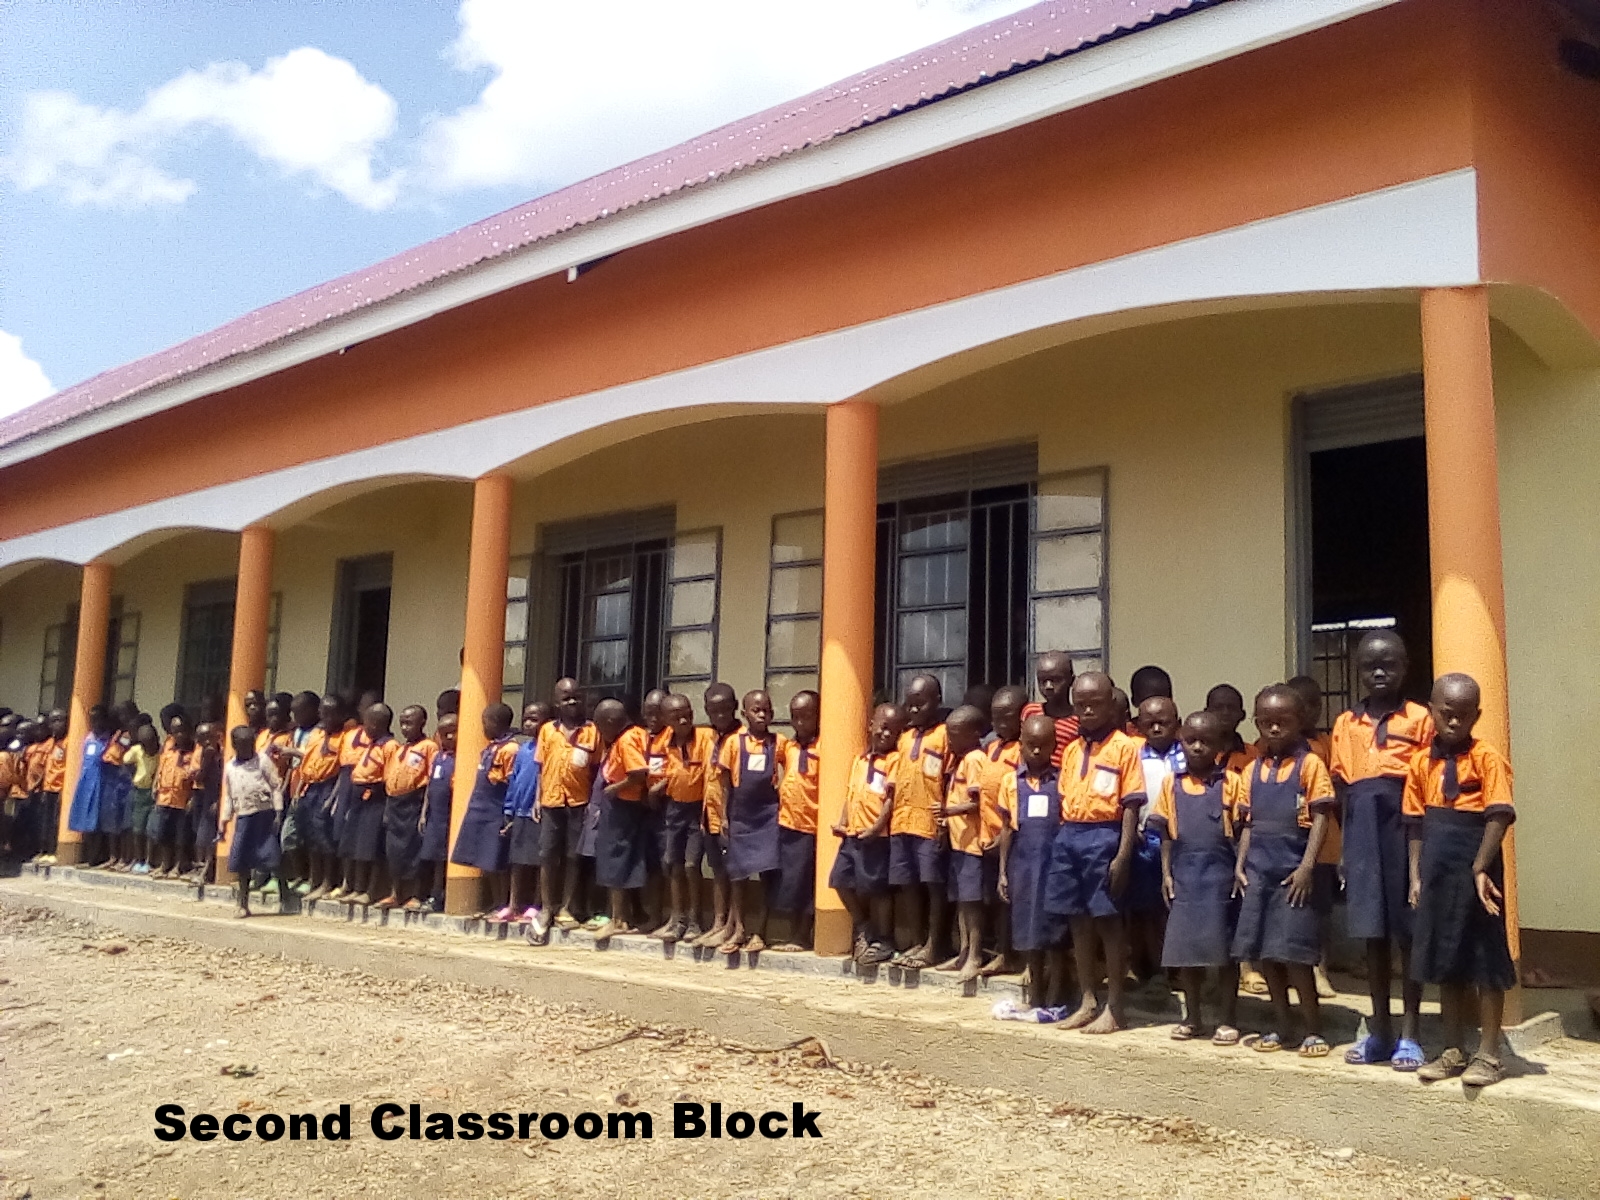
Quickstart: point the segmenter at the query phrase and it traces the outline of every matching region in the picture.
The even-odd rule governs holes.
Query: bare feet
[[[728,929],[725,923],[717,925],[706,931],[693,941],[693,945],[700,948],[719,947],[728,939]]]
[[[940,963],[934,969],[941,972],[950,972],[963,970],[966,965],[966,953],[962,951]]]
[[[990,977],[1014,972],[1015,967],[1011,967],[1006,958],[998,953],[990,957],[980,968],[978,974],[983,977]]]
[[[376,903],[375,907],[386,910],[395,908],[400,906],[401,902],[396,894],[391,893]]]
[[[1120,1031],[1125,1028],[1125,1024],[1108,1004],[1092,1022],[1082,1027],[1082,1032],[1089,1034],[1106,1034]]]
[[[1098,1005],[1092,993],[1086,993],[1078,1009],[1062,1023],[1062,1028],[1070,1030],[1084,1028],[1096,1019]]]
[[[970,956],[957,977],[958,981],[964,983],[975,981],[981,973],[981,966],[978,955],[974,954]]]
[[[309,902],[313,902],[323,900],[329,896],[329,888],[324,884],[311,891],[303,898]]]
[[[745,943],[744,949],[747,953],[756,954],[768,949],[763,938],[759,934],[751,936]]]

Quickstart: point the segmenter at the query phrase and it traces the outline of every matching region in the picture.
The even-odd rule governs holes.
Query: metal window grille
[[[664,631],[658,677],[662,688],[689,696],[698,706],[706,689],[716,678],[720,606],[721,527],[675,534],[667,561]]]
[[[1322,729],[1330,729],[1339,714],[1350,709],[1358,697],[1359,683],[1354,654],[1361,638],[1370,630],[1397,627],[1396,617],[1386,616],[1340,622],[1317,623],[1311,627],[1311,655],[1309,672],[1322,689],[1323,705],[1320,720]]]
[[[192,584],[186,588],[182,622],[182,637],[175,699],[180,704],[195,712],[210,698],[226,695],[235,609],[235,580],[225,579]]]
[[[109,657],[110,685],[105,691],[113,703],[133,699],[135,694],[140,626],[141,622],[139,613],[123,613],[113,621],[111,632],[112,648]]]
[[[264,691],[269,696],[275,694],[278,689],[277,680],[281,635],[283,592],[275,592],[270,596],[264,679]]]
[[[780,723],[786,724],[789,703],[797,692],[819,688],[821,638],[823,517],[821,509],[807,512],[779,515],[773,519],[769,580],[764,686],[771,698]]]
[[[1032,504],[1031,559],[1029,569],[1029,654],[1024,677],[1031,680],[1038,655],[1050,651],[1064,651],[1072,656],[1075,672],[1103,669],[1109,655],[1109,598],[1107,502],[1108,474],[1104,467],[1042,477],[1035,486]]]
[[[533,555],[512,557],[509,564],[506,600],[503,664],[502,700],[518,714],[528,701],[528,662],[533,563]]]
[[[61,622],[46,627],[44,637],[44,650],[41,667],[38,707],[42,714],[67,705],[62,692],[70,693],[72,667],[68,647],[72,639],[68,637],[70,622]]]

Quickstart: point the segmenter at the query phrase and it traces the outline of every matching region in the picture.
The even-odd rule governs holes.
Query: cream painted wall
[[[1495,354],[1513,752],[1518,807],[1517,842],[1522,925],[1533,928],[1600,931],[1600,878],[1594,849],[1600,842],[1600,808],[1582,749],[1587,739],[1569,732],[1570,720],[1585,723],[1600,705],[1600,473],[1600,370],[1548,372],[1514,336],[1497,337]]]
[[[81,573],[78,567],[46,562],[23,573],[0,589],[0,703],[20,712],[32,713],[38,704],[46,627],[64,621],[69,608],[79,602]]]

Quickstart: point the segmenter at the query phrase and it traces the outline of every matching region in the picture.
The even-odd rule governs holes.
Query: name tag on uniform
[[[883,774],[875,772],[869,776],[867,783],[868,790],[878,795],[885,795],[887,790],[887,779]]]
[[[665,767],[665,758],[662,756],[651,756],[648,760],[648,769],[653,773],[659,773],[663,771]]]
[[[764,752],[760,753],[747,754],[747,769],[752,772],[761,772],[766,770],[767,764],[767,758]]]
[[[590,760],[588,750],[580,747],[572,748],[568,764],[574,769],[582,769],[588,766]]]
[[[435,779],[443,778],[445,769],[443,765],[439,765],[434,768],[432,776]]]
[[[1110,797],[1115,795],[1118,775],[1114,768],[1096,765],[1093,770],[1092,789],[1095,795],[1102,797]]]
[[[931,778],[937,777],[942,774],[943,763],[939,757],[925,754],[922,760],[922,771],[925,776]]]
[[[1042,793],[1030,793],[1027,799],[1026,814],[1028,818],[1038,819],[1049,816],[1049,806],[1050,798],[1048,794]]]

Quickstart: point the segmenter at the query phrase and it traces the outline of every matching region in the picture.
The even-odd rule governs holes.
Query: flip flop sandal
[[[1501,1061],[1486,1054],[1479,1053],[1474,1055],[1461,1076],[1461,1081],[1465,1087],[1481,1088],[1501,1081],[1505,1077]]]
[[[1468,1064],[1461,1050],[1456,1047],[1448,1047],[1434,1060],[1426,1064],[1417,1071],[1418,1079],[1424,1083],[1440,1082],[1461,1075],[1465,1070]]]
[[[1260,1053],[1272,1053],[1282,1051],[1282,1041],[1280,1035],[1276,1033],[1269,1033],[1262,1036],[1250,1046],[1253,1050]]]
[[[1262,1035],[1256,1032],[1253,1032],[1242,1035],[1237,1044],[1244,1047],[1254,1049],[1262,1039]]]
[[[1194,1024],[1185,1022],[1173,1027],[1170,1036],[1173,1041],[1186,1041],[1194,1039],[1198,1033],[1198,1029]]]
[[[865,966],[874,966],[893,961],[893,951],[885,943],[870,943],[857,958],[858,963]]]
[[[1234,1027],[1226,1025],[1222,1025],[1215,1030],[1211,1040],[1213,1045],[1224,1047],[1230,1047],[1237,1046],[1241,1040],[1240,1032]]]
[[[1328,1056],[1331,1048],[1325,1039],[1317,1035],[1309,1035],[1303,1041],[1298,1049],[1299,1057],[1310,1059],[1320,1059]]]
[[[1422,1049],[1414,1040],[1402,1037],[1397,1043],[1390,1061],[1394,1070],[1407,1073],[1414,1072],[1424,1065],[1425,1059]]]
[[[1375,1035],[1368,1034],[1345,1051],[1344,1060],[1349,1065],[1385,1065],[1391,1063],[1395,1048],[1379,1041]]]

